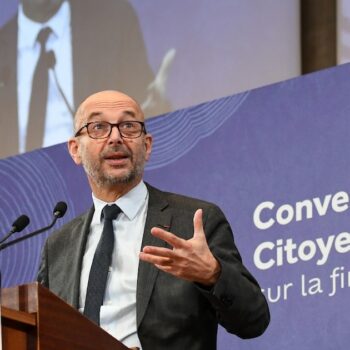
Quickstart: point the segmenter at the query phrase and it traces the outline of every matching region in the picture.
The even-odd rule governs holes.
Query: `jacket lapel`
[[[168,229],[169,230],[171,226],[171,214],[170,210],[167,210],[168,204],[163,193],[146,184],[149,191],[149,200],[147,216],[141,249],[145,246],[149,245],[153,246],[164,247],[166,243],[154,237],[151,233],[151,229],[156,226]],[[140,260],[138,271],[136,306],[137,312],[137,326],[139,326],[145,314],[152,292],[159,270],[151,264],[144,262]]]
[[[70,270],[65,273],[68,279],[66,284],[67,288],[67,297],[68,301],[73,307],[78,308],[79,306],[80,280],[81,274],[82,262],[85,250],[87,239],[90,229],[90,225],[94,211],[94,206],[84,215],[83,215],[75,227],[71,231],[72,238],[69,245],[67,245],[65,251],[66,261],[70,261],[70,264],[66,264]],[[70,243],[75,242],[72,244]]]

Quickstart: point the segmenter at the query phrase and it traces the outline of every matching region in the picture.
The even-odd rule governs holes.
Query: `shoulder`
[[[72,220],[64,224],[62,227],[55,231],[48,237],[47,242],[50,244],[54,244],[60,241],[65,241],[71,236],[75,236],[78,232],[83,231],[86,226],[89,226],[94,212],[93,207],[91,209],[84,213],[78,216]]]
[[[125,16],[135,16],[135,12],[133,6],[126,0],[117,0],[119,1],[111,0],[104,0],[103,7],[98,0],[84,0],[84,16],[98,16],[98,18],[103,18],[101,17],[106,16],[108,20],[113,18],[119,18],[121,19]],[[70,0],[70,4],[73,16],[81,16],[81,0]]]
[[[0,39],[1,45],[11,45],[12,42],[16,42],[17,40],[17,32],[18,28],[17,23],[17,15],[16,15],[7,22],[4,26],[0,28]]]

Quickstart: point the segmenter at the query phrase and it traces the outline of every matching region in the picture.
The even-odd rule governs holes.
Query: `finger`
[[[152,235],[164,241],[170,245],[175,248],[183,248],[185,245],[185,241],[170,232],[169,232],[157,227],[153,227],[151,230]]]
[[[142,252],[149,254],[158,256],[162,257],[175,258],[175,255],[173,250],[167,248],[150,246],[145,246],[142,250]]]
[[[166,81],[168,74],[170,68],[175,56],[176,50],[175,48],[170,48],[172,49],[168,50],[163,58],[159,69],[157,73],[156,80],[157,80],[163,83],[161,84],[164,85]]]
[[[173,262],[173,260],[169,258],[165,257],[161,257],[149,254],[142,252],[140,252],[139,255],[140,260],[156,265],[164,266],[168,266],[172,264]]]
[[[170,263],[170,265],[164,265],[154,264],[154,266],[161,270],[165,272],[171,273],[172,272],[173,268]]]
[[[203,236],[204,234],[203,221],[202,216],[203,218],[203,213],[202,209],[197,209],[194,215],[193,221],[194,225],[194,237]]]

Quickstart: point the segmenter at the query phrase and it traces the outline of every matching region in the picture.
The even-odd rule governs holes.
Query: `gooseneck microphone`
[[[52,50],[47,53],[48,55],[48,63],[50,70],[51,68],[54,76],[54,79],[59,92],[64,102],[72,117],[74,118],[74,111],[67,98],[59,82],[56,71],[56,58],[55,54]]]
[[[67,205],[65,202],[59,201],[54,208],[53,213],[56,221],[58,218],[62,218],[65,214],[67,210]],[[55,222],[54,220],[54,222],[53,225]]]
[[[64,202],[58,202],[54,208],[53,213],[54,218],[50,225],[18,238],[10,241],[10,242],[1,243],[0,246],[0,251],[6,248],[24,240],[28,239],[45,231],[53,227],[57,220],[57,219],[61,218],[65,215],[67,208],[67,204]],[[2,242],[4,241],[3,239]]]
[[[11,230],[0,240],[0,245],[5,241],[13,234],[21,231],[26,227],[27,227],[30,221],[29,217],[26,215],[21,215],[13,222]]]

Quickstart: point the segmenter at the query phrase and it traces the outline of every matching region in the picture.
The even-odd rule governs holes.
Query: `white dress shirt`
[[[148,191],[143,181],[141,182],[129,192],[114,203],[120,207],[122,212],[113,222],[115,241],[112,259],[112,263],[107,281],[104,303],[101,308],[100,315],[100,325],[105,330],[128,347],[136,347],[142,348],[137,334],[136,315],[136,292],[139,257],[147,213],[148,201]],[[91,224],[83,261],[80,285],[79,311],[83,312],[89,275],[94,254],[102,233],[103,227],[103,223],[101,220],[101,213],[104,206],[111,203],[106,203],[93,196],[95,211]]]
[[[19,5],[18,20],[18,27],[17,84],[18,106],[19,138],[19,150],[22,154],[25,150],[27,129],[29,113],[29,109],[34,72],[40,55],[40,44],[36,42],[37,35],[43,27],[50,27],[52,31],[47,41],[46,45],[47,51],[53,50],[56,58],[55,69],[59,83],[71,107],[73,107],[73,73],[72,56],[71,19],[70,6],[68,2],[64,1],[56,14],[44,23],[35,22],[24,15],[22,5]],[[60,93],[54,78],[54,74],[51,68],[49,72],[48,99],[45,122],[43,146],[48,146],[65,141],[73,134],[73,118]]]

